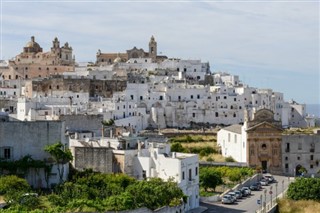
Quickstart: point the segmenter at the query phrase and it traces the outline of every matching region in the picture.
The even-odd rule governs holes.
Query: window
[[[56,87],[57,91],[59,89],[59,85],[57,85]]]
[[[159,100],[163,100],[163,96],[161,95],[159,98]]]
[[[227,99],[227,96],[224,96],[224,99]]]
[[[185,178],[185,172],[182,172],[182,180],[186,179]]]
[[[181,100],[181,96],[178,96],[178,100],[180,101]]]
[[[236,98],[234,98],[234,101],[236,101]]]
[[[286,163],[285,166],[286,169],[288,169],[288,163]]]
[[[264,150],[268,147],[267,146],[266,144],[262,144],[261,148]]]
[[[250,150],[250,154],[251,156],[254,155],[254,147],[251,147]]]
[[[13,155],[12,157],[13,152],[12,154],[12,148],[10,147],[1,147],[0,150],[0,158],[5,159],[12,159]]]
[[[143,100],[143,96],[140,96],[140,100]]]
[[[184,72],[188,71],[187,70],[187,68],[184,68]]]
[[[195,170],[195,174],[197,177],[198,173],[198,167],[196,167]]]
[[[302,143],[298,143],[298,150],[302,150]]]
[[[299,157],[298,155],[297,160],[300,160],[300,156]]]
[[[215,115],[217,118],[219,116],[218,112],[216,112]]]
[[[311,163],[310,168],[311,169],[313,169],[313,165]]]
[[[234,138],[234,142],[237,143],[237,135],[235,133]]]
[[[133,95],[129,96],[131,97],[131,101],[132,99],[133,101],[134,97]]]
[[[192,113],[192,117],[195,118],[195,113]]]
[[[11,79],[11,75],[9,75],[9,79]]]
[[[288,157],[285,157],[285,160],[288,160]]]
[[[189,181],[192,181],[192,169],[189,169],[189,178],[188,176]]]
[[[312,155],[310,155],[310,160],[314,160],[314,156]]]
[[[200,99],[200,95],[197,95],[197,99]]]
[[[144,170],[143,169],[142,174],[143,179],[146,179],[146,170]]]
[[[193,99],[193,95],[191,95],[190,98]]]

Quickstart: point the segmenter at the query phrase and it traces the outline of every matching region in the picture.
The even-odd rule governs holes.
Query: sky
[[[287,101],[292,99],[300,103],[313,104],[320,104],[320,67],[319,20],[320,6],[319,1],[282,1],[278,0],[260,1],[247,0],[243,1],[186,1],[154,0],[112,1],[102,0],[98,1],[50,0],[35,1],[27,0],[0,0],[1,10],[1,36],[0,59],[10,59],[20,53],[32,35],[44,50],[49,52],[54,37],[58,37],[61,45],[67,42],[71,45],[77,62],[95,61],[96,51],[119,53],[135,47],[148,51],[148,43],[152,34],[158,43],[158,54],[184,59],[199,59],[204,62],[210,62],[211,72],[227,72],[239,76],[244,83],[250,86],[260,88],[270,88],[275,91],[284,93],[284,97]]]

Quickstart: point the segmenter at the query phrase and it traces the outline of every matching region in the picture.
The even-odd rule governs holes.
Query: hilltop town
[[[12,60],[0,62],[0,161],[16,161],[26,156],[54,164],[49,174],[44,171],[30,170],[25,177],[29,184],[35,188],[43,188],[56,185],[67,178],[70,170],[68,162],[55,162],[49,154],[44,151],[44,147],[60,142],[64,149],[70,149],[72,155],[71,168],[81,171],[88,169],[104,173],[123,173],[140,180],[155,177],[165,180],[173,179],[187,197],[186,205],[180,208],[186,211],[199,207],[199,158],[197,154],[171,151],[170,144],[165,132],[195,131],[201,134],[211,134],[217,136],[217,142],[224,157],[232,157],[236,162],[243,163],[252,168],[280,175],[297,176],[303,174],[317,176],[320,170],[320,131],[315,128],[319,125],[319,119],[306,113],[306,105],[298,103],[294,100],[286,101],[283,93],[270,89],[256,88],[246,84],[239,76],[224,72],[212,72],[209,63],[198,60],[180,59],[158,54],[158,43],[153,35],[147,42],[147,51],[141,48],[134,47],[123,52],[114,53],[97,51],[95,62],[79,63],[73,53],[73,49],[68,42],[61,46],[58,38],[53,39],[51,49],[46,53],[33,37]],[[6,169],[0,169],[1,174],[7,174]]]

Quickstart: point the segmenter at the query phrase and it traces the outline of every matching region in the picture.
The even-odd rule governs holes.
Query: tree
[[[73,159],[73,157],[71,152],[69,149],[65,148],[63,144],[60,141],[56,143],[51,145],[47,145],[44,150],[49,153],[52,157],[54,161],[57,165],[57,168],[59,175],[60,182],[63,182],[64,169],[64,165]]]
[[[101,122],[103,126],[110,126],[114,125],[114,120],[112,119],[108,120],[105,120]]]
[[[240,181],[242,177],[240,170],[237,168],[236,169],[230,170],[229,169],[228,176],[229,180],[235,183]]]
[[[320,199],[320,179],[318,178],[296,178],[296,180],[290,184],[287,193],[288,198],[295,200],[315,200],[319,201]]]
[[[176,142],[175,142],[171,144],[171,151],[174,152],[186,152],[186,149],[180,144],[182,143]]]
[[[214,190],[215,191],[216,186],[217,186],[223,183],[222,176],[221,178],[221,173],[213,169],[209,168],[204,168],[200,169],[200,184],[205,190],[206,191],[210,188]]]

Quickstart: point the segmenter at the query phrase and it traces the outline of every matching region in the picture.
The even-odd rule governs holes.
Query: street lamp
[[[282,180],[282,199],[284,196],[284,180]]]
[[[264,212],[266,212],[266,199],[267,189],[265,189],[264,192],[264,198],[265,196],[264,203]]]
[[[269,194],[270,193],[271,207],[272,209],[272,185],[270,188]]]

